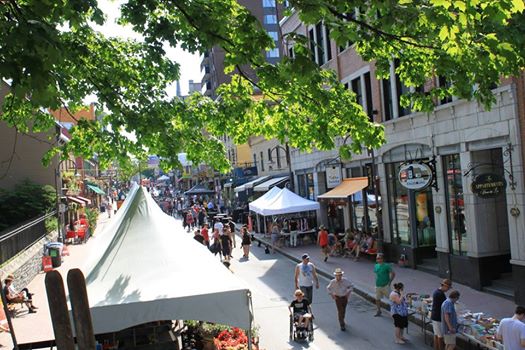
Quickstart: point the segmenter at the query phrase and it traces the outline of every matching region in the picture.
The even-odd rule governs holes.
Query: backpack
[[[330,246],[335,245],[336,241],[335,243],[335,237],[333,235],[329,235],[328,238],[328,243]]]

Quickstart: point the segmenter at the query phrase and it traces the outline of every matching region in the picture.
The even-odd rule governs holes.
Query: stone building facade
[[[387,142],[379,149],[354,156],[351,161],[340,160],[337,151],[305,153],[292,150],[292,166],[297,193],[313,200],[329,190],[327,178],[329,172],[340,171],[340,178],[369,177],[369,187],[340,200],[321,201],[320,221],[339,232],[349,228],[367,231],[378,231],[384,242],[383,248],[389,260],[396,261],[403,256],[411,267],[426,270],[442,277],[448,277],[477,289],[491,288],[501,281],[508,281],[507,285],[495,291],[513,298],[520,303],[525,302],[525,257],[523,149],[523,129],[519,122],[524,120],[524,78],[502,79],[500,86],[493,90],[497,103],[488,111],[474,101],[458,100],[454,98],[436,101],[436,107],[432,113],[415,113],[399,105],[399,96],[410,90],[401,83],[395,73],[395,62],[392,63],[390,80],[376,80],[374,63],[364,62],[357,54],[351,44],[347,47],[338,47],[326,37],[326,31],[321,24],[314,26],[304,26],[295,13],[281,21],[282,33],[297,32],[322,45],[314,57],[323,68],[334,70],[342,83],[355,92],[358,100],[373,121],[383,123]],[[398,177],[405,166],[426,163],[432,171],[432,185],[420,190],[404,188]],[[446,84],[441,78],[428,82],[428,86]],[[496,188],[495,193],[479,191],[483,186]],[[284,43],[286,52],[293,54],[292,43]],[[375,194],[381,197],[378,211]]]

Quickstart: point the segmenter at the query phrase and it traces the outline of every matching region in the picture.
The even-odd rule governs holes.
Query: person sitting
[[[17,292],[13,285],[14,275],[8,275],[4,281],[4,289],[3,291],[6,298],[8,304],[12,304],[21,303],[25,304],[29,311],[29,313],[35,313],[37,308],[37,307],[32,304],[32,295],[26,287],[21,292]]]
[[[361,250],[362,245],[364,241],[364,239],[362,239],[362,236],[359,231],[356,231],[354,235],[354,239],[352,241],[349,245],[350,254],[355,254],[354,261],[358,261]]]
[[[297,327],[308,329],[311,317],[312,317],[310,302],[308,299],[304,298],[304,293],[299,289],[297,289],[294,294],[295,298],[289,306],[290,313],[293,317],[293,321],[297,323]]]

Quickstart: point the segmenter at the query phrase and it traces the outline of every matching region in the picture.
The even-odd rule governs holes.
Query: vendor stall
[[[458,317],[458,335],[464,338],[467,343],[472,344],[472,348],[479,349],[483,349],[500,350],[504,349],[503,344],[496,339],[495,335],[500,321],[495,318],[486,316],[482,312],[474,313],[464,308],[462,304],[458,302],[456,305],[456,310]],[[426,330],[428,325],[431,324],[430,316],[430,312],[432,308],[432,298],[428,295],[422,295],[412,294],[408,300],[410,313],[420,318],[422,329],[424,333],[426,343]]]
[[[268,234],[272,225],[277,224],[281,230],[281,234],[285,239],[282,241],[289,242],[286,238],[290,237],[290,245],[294,246],[303,241],[304,236],[311,235],[311,240],[315,240],[315,236],[317,224],[317,217],[316,212],[320,206],[318,202],[311,201],[299,196],[286,188],[280,190],[274,187],[272,189],[257,200],[249,204],[250,210],[257,213],[258,231]]]

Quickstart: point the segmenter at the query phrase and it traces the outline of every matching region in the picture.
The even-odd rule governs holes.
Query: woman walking
[[[231,255],[232,243],[229,232],[229,227],[225,226],[222,233],[221,232],[220,239],[221,245],[223,258],[226,259],[226,258],[231,259]]]
[[[394,286],[394,291],[391,292],[390,297],[390,301],[391,313],[394,320],[395,332],[395,344],[403,344],[408,340],[403,337],[403,331],[408,325],[408,305],[406,301],[405,296],[403,292],[404,287],[403,283],[395,283]]]
[[[241,230],[242,237],[242,241],[243,257],[247,259],[249,258],[250,247],[251,243],[251,237],[246,227],[242,227]]]

